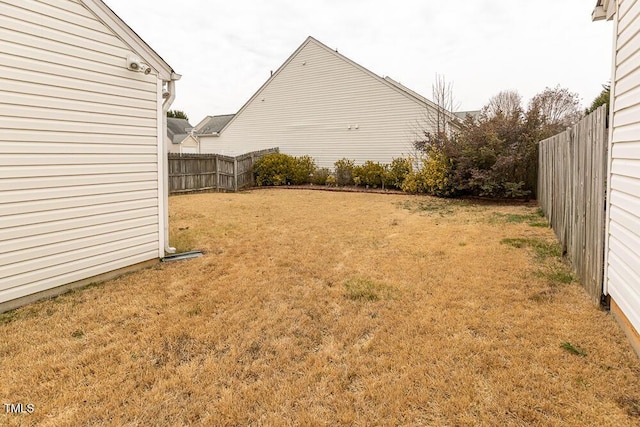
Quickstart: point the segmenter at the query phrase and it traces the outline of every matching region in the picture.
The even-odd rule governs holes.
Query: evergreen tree
[[[167,117],[174,118],[178,118],[183,119],[188,121],[189,119],[187,115],[184,111],[180,110],[170,110],[168,111],[167,112]]]

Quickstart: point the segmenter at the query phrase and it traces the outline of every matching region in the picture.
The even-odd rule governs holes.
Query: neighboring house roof
[[[174,134],[171,142],[174,144],[179,144],[183,142],[189,135],[190,134]]]
[[[170,141],[174,144],[179,144],[186,138],[193,127],[187,120],[179,118],[167,117],[167,136]]]
[[[197,124],[195,128],[196,132],[200,135],[214,135],[219,134],[222,130],[227,124],[236,114],[227,114],[225,115],[206,116],[201,122]]]
[[[276,71],[272,73],[270,77],[246,103],[241,108],[235,116],[231,118],[219,132],[220,133],[234,121],[263,91],[291,62],[305,47],[308,43],[314,43],[342,60],[357,68],[386,85],[401,93],[415,102],[423,106],[431,108],[437,108],[437,105],[431,101],[390,78],[383,78],[374,73],[341,54],[336,50],[330,48],[311,36],[309,36],[302,44]],[[450,119],[457,119],[452,113]]]
[[[463,121],[466,119],[467,115],[471,116],[474,120],[477,120],[480,116],[482,111],[478,110],[473,110],[471,111],[464,111],[454,112],[453,114],[458,118]]]

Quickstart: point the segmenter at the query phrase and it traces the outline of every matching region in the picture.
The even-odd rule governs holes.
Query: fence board
[[[278,152],[278,147],[245,154],[235,157],[213,154],[186,154],[168,153],[169,194],[175,194],[198,191],[237,191],[254,185],[253,171],[253,165],[257,159],[267,154]]]
[[[577,275],[594,302],[599,303],[602,293],[604,258],[606,153],[608,134],[606,124],[607,115],[606,106],[603,106],[566,131],[540,142],[539,153],[538,200],[543,211],[560,242],[564,253],[568,256]]]

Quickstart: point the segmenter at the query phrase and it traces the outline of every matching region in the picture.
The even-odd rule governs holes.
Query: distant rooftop
[[[453,114],[461,120],[465,120],[467,115],[470,115],[472,118],[477,120],[480,116],[481,112],[480,110],[472,110],[470,111],[466,111],[454,112]]]
[[[207,135],[219,133],[236,114],[228,114],[224,115],[206,116],[196,127],[196,132],[199,134],[207,134]]]
[[[172,141],[172,143],[177,144],[181,142],[187,136],[189,132],[193,127],[187,120],[179,118],[167,117],[167,133],[168,139]]]

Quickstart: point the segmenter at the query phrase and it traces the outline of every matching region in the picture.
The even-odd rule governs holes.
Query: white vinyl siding
[[[620,1],[616,18],[617,22],[614,77],[613,81],[612,128],[609,201],[608,222],[608,244],[606,272],[606,289],[637,331],[640,331],[640,38],[637,34],[640,30],[640,2],[633,0]]]
[[[311,155],[319,165],[329,167],[340,158],[354,159],[359,163],[370,160],[388,163],[395,157],[407,156],[413,153],[412,144],[426,120],[426,105],[330,50],[313,39],[308,39],[303,45],[273,77],[243,108],[222,132],[219,137],[201,136],[201,151],[205,153],[216,153],[234,155],[265,148],[279,147],[281,152],[293,155]]]
[[[184,139],[180,144],[175,144],[168,140],[167,143],[168,151],[171,153],[194,154],[199,154],[199,144],[197,140],[192,137],[193,136],[187,135]]]
[[[180,144],[173,144],[171,141],[167,141],[166,144],[169,153],[180,153]]]
[[[159,256],[158,133],[158,76],[131,72],[126,69],[126,56],[133,51],[112,31],[79,2],[70,0],[18,1],[0,1],[0,190],[0,303],[152,259]]]
[[[184,139],[180,145],[180,153],[189,154],[198,154],[199,152],[199,144],[197,140],[193,137],[189,135]]]

